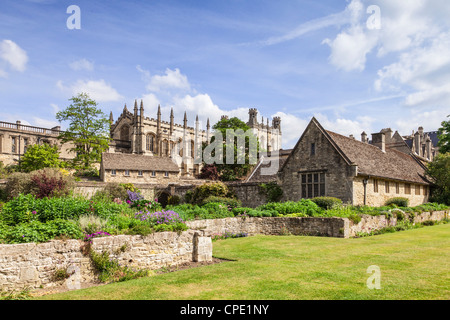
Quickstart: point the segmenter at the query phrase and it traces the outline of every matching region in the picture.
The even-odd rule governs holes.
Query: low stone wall
[[[368,215],[362,215],[361,221],[357,224],[355,224],[351,221],[349,221],[349,228],[345,230],[345,237],[355,237],[359,232],[367,233],[387,227],[392,226],[396,226],[398,222],[394,214],[392,218],[388,219],[385,215],[374,216]],[[426,221],[440,221],[445,219],[449,217],[449,210],[445,211],[425,212],[419,214],[415,214],[412,220],[414,224],[418,223],[422,223]],[[405,214],[405,219],[410,220],[410,214]]]
[[[395,216],[389,219],[384,215],[375,216],[367,215],[363,215],[361,221],[357,224],[346,218],[285,217],[244,218],[229,218],[209,220],[202,220],[188,221],[187,224],[190,229],[198,230],[202,230],[206,236],[211,236],[215,234],[224,234],[225,232],[238,233],[246,233],[250,236],[259,234],[266,235],[280,235],[285,234],[334,237],[345,238],[355,237],[360,232],[369,232],[382,229],[389,226],[393,226],[397,225],[397,219]],[[416,223],[421,223],[425,221],[440,221],[449,217],[449,211],[437,211],[432,213],[426,212],[420,214],[416,214],[413,220]],[[406,214],[404,219],[410,219],[410,215]]]
[[[243,206],[246,207],[255,208],[266,203],[266,197],[262,194],[260,192],[261,189],[260,186],[261,183],[251,182],[246,183],[242,182],[229,182],[225,184],[235,193],[237,198],[241,201]]]
[[[202,230],[206,236],[211,236],[215,234],[222,234],[226,232],[239,233],[246,233],[250,236],[259,234],[266,235],[281,235],[285,234],[317,236],[338,237],[344,237],[344,232],[348,225],[348,220],[340,218],[314,218],[276,217],[267,217],[261,218],[257,217],[245,218],[231,218],[204,220],[187,221],[187,225],[192,229],[197,230]]]
[[[46,288],[64,284],[70,289],[79,289],[83,283],[95,282],[96,278],[95,270],[91,264],[90,258],[82,253],[81,249],[84,242],[79,240],[54,240],[49,242],[40,244],[32,243],[8,245],[0,245],[0,289],[5,291],[18,290],[25,288],[35,289],[41,287]],[[179,234],[172,232],[155,233],[148,236],[141,236],[121,235],[93,239],[91,248],[97,252],[109,251],[112,258],[116,258],[122,266],[126,265],[135,268],[152,270],[181,264],[194,261],[212,261],[212,243],[210,237],[204,237],[202,232],[189,230]],[[54,280],[55,272],[64,268],[70,273],[74,273],[64,282]]]

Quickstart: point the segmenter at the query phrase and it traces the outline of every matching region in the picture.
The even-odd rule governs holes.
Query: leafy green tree
[[[97,103],[93,100],[85,93],[81,93],[68,100],[73,102],[64,110],[57,113],[56,118],[59,121],[69,121],[69,126],[66,131],[61,132],[59,137],[62,143],[71,143],[75,146],[69,150],[77,154],[73,161],[73,166],[78,169],[86,169],[91,168],[92,164],[100,162],[102,152],[108,149],[110,140],[109,136],[110,124],[109,120],[103,112],[97,108]]]
[[[257,138],[251,133],[250,128],[246,123],[235,117],[229,119],[224,117],[212,127],[214,130],[221,133],[223,150],[221,163],[214,163],[221,181],[230,181],[237,180],[245,176],[251,169],[257,160],[258,146]],[[211,139],[211,143],[213,143],[218,135],[214,134]],[[216,156],[213,151],[212,157]]]
[[[432,191],[432,201],[436,202],[443,203],[450,205],[450,153],[448,152],[444,154],[439,154],[433,161],[428,164],[427,174],[431,179],[434,184]]]
[[[439,140],[438,144],[440,153],[445,153],[450,152],[450,120],[446,121],[443,121],[441,124],[442,127],[438,129],[438,134]],[[450,115],[446,117],[450,118]]]
[[[27,172],[29,172],[45,168],[57,168],[61,166],[61,162],[59,158],[59,153],[57,145],[52,146],[46,143],[41,145],[37,144],[28,147],[20,162],[21,170]]]

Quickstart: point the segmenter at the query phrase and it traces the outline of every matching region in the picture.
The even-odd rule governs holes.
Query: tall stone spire
[[[173,132],[174,120],[173,108],[171,108],[170,119],[170,134],[171,136]]]
[[[210,122],[209,118],[207,118],[207,122],[206,129],[207,127],[206,134],[206,141],[208,145],[210,142]]]
[[[112,110],[110,113],[110,118],[109,119],[111,123],[111,124],[114,122]]]
[[[185,111],[184,116],[183,125],[186,130],[187,127],[187,116]]]

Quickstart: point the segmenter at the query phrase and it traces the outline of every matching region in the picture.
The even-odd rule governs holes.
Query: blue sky
[[[370,134],[388,126],[406,136],[422,125],[428,131],[437,130],[450,111],[450,32],[449,25],[450,3],[445,0],[422,0],[400,1],[385,0],[275,1],[254,0],[162,1],[111,1],[1,0],[0,5],[0,120],[11,122],[18,120],[31,125],[49,127],[58,125],[54,114],[69,104],[68,99],[78,92],[88,92],[108,115],[111,110],[116,120],[125,103],[131,110],[135,99],[143,99],[146,116],[156,118],[157,105],[161,105],[164,120],[169,120],[170,107],[175,109],[175,122],[182,123],[184,111],[188,113],[189,125],[193,126],[197,113],[204,127],[208,116],[213,124],[223,114],[248,120],[248,108],[257,108],[264,119],[281,116],[284,148],[293,147],[312,116],[316,117],[326,129],[358,137],[363,130]],[[69,5],[77,5],[81,11],[81,28],[70,30],[66,23],[71,14],[66,12]],[[374,5],[379,11],[367,10]]]

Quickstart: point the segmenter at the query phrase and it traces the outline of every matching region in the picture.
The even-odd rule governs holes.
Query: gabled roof
[[[428,181],[424,178],[425,174],[425,168],[415,156],[411,154],[406,154],[394,149],[386,148],[385,152],[376,146],[326,130],[320,124],[314,116],[294,148],[296,150],[305,133],[311,125],[316,125],[339,154],[348,165],[358,165],[358,175],[369,176],[381,178],[412,182],[415,183],[428,184]],[[292,152],[280,170],[282,170],[294,152]]]
[[[385,152],[376,146],[371,145],[330,131],[326,131],[343,153],[347,156],[350,161],[358,166],[358,174],[390,179],[420,183],[429,183],[424,179],[425,173],[425,168],[413,155],[409,155],[391,148],[386,148]]]
[[[282,167],[286,159],[285,157],[281,157],[273,158],[268,157],[260,160],[257,165],[251,173],[249,177],[246,181],[247,182],[259,182],[264,183],[273,182],[277,180],[277,172],[276,172],[272,174],[261,174],[263,173],[262,169],[265,168],[268,170],[272,166],[276,165],[276,163],[271,161],[279,160],[278,161],[278,168]]]
[[[127,170],[160,171],[179,172],[179,168],[177,164],[169,157],[151,156],[131,154],[119,153],[102,153],[102,164],[104,169],[108,170],[112,169],[119,170]]]

